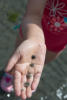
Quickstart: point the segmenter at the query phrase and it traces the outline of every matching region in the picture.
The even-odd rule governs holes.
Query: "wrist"
[[[32,16],[27,16],[23,18],[23,22],[22,23],[23,29],[22,30],[23,36],[25,39],[32,38],[37,38],[35,39],[39,38],[37,39],[42,40],[44,41],[44,36],[42,27],[40,18],[36,16],[34,17],[35,16],[30,17]]]
[[[26,39],[30,39],[36,42],[37,44],[37,42],[40,43],[45,43],[45,39],[44,38],[36,37],[29,37]]]

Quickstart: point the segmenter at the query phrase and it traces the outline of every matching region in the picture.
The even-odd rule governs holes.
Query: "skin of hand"
[[[32,92],[36,90],[39,83],[39,82],[43,68],[45,59],[46,49],[44,42],[41,43],[39,40],[33,39],[30,39],[26,40],[22,43],[20,45],[16,50],[13,55],[9,61],[6,69],[4,70],[7,72],[13,69],[14,67],[14,82],[15,92],[17,96],[21,96],[21,98],[25,100],[25,99],[30,97],[32,96]],[[32,75],[33,76],[29,79],[27,79],[27,73],[31,73]],[[29,82],[30,84],[30,86],[26,87],[24,85],[25,82]],[[37,57],[34,59],[32,59],[32,55],[34,55]],[[33,63],[34,65],[34,67],[31,67],[30,64]],[[23,91],[20,90],[23,89]]]
[[[17,96],[21,96],[22,99],[24,99],[28,98],[32,96],[32,91],[35,90],[36,90],[37,86],[38,86],[41,75],[43,68],[45,59],[46,49],[46,45],[45,45],[43,33],[41,24],[41,20],[43,13],[44,7],[46,3],[47,0],[28,0],[27,9],[24,17],[23,20],[22,24],[23,28],[23,35],[25,39],[24,40],[16,50],[8,62],[8,63],[5,70],[7,72],[12,71],[10,70],[14,69],[14,82],[15,92]],[[29,79],[27,79],[27,73],[31,73],[32,75],[33,76]],[[30,86],[26,87],[24,85],[25,82],[29,82],[30,84]],[[36,57],[36,59],[31,59],[32,55],[35,55]],[[33,62],[34,66],[35,67],[31,67],[30,64],[32,64]],[[23,89],[23,91],[20,90]]]

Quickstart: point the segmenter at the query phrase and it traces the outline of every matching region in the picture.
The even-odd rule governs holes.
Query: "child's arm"
[[[38,86],[42,71],[44,66],[42,65],[44,65],[46,50],[46,46],[44,44],[44,37],[41,24],[41,20],[43,13],[43,9],[44,11],[45,4],[47,0],[28,0],[28,3],[26,12],[24,17],[22,21],[22,26],[24,38],[26,38],[26,40],[22,42],[18,48],[16,50],[12,56],[9,60],[7,66],[8,67],[4,70],[7,72],[11,71],[14,67],[15,68],[14,73],[14,84],[15,92],[17,96],[21,96],[23,100],[24,99],[28,98],[32,96],[32,91],[37,89],[37,85]],[[31,73],[32,75],[31,79],[29,80],[28,81],[27,74],[28,74]],[[29,86],[27,87],[24,86],[25,83],[29,83]],[[32,56],[35,56],[35,59],[32,59]]]
[[[37,38],[43,41],[44,41],[44,37],[41,24],[41,20],[43,15],[43,11],[47,0],[28,0],[28,3],[26,12],[24,17],[22,21],[22,27],[23,33],[25,38],[33,38],[31,37],[36,38]]]

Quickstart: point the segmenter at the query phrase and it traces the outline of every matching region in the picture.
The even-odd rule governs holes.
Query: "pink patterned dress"
[[[46,45],[48,50],[55,52],[59,52],[63,50],[67,44],[67,0],[48,0],[46,4],[46,7],[45,7],[43,16],[42,21],[42,25],[44,33]]]

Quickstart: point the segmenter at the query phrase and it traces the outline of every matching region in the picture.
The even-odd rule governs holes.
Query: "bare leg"
[[[63,50],[57,53],[49,51],[48,49],[46,52],[46,55],[45,64],[47,64],[53,60],[60,55],[63,51]]]

